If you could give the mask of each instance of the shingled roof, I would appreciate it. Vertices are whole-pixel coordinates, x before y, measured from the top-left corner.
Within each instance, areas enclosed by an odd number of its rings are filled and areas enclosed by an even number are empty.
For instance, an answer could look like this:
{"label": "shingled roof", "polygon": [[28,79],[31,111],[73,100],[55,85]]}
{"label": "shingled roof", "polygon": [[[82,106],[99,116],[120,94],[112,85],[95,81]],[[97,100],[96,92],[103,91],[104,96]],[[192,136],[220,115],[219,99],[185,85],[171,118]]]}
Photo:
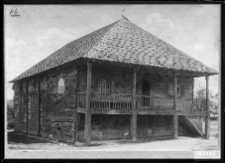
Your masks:
{"label": "shingled roof", "polygon": [[109,61],[113,62],[117,62],[150,66],[159,67],[167,69],[181,70],[193,72],[206,73],[210,75],[217,74],[216,71],[206,66],[200,62],[192,58],[165,42],[153,35],[145,31],[129,21],[128,19],[122,18],[116,22],[111,24],[96,31],[83,37],[71,42],[52,54],[29,69],[20,75],[12,81],[16,81],[45,71],[59,66],[75,60],[79,58],[85,58]]}

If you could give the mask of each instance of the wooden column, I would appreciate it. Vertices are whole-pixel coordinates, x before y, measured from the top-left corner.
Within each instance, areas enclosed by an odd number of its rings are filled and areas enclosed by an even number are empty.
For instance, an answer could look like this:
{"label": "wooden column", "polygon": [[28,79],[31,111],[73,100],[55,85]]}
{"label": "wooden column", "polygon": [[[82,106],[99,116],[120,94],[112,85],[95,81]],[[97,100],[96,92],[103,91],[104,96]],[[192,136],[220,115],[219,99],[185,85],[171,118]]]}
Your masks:
{"label": "wooden column", "polygon": [[78,115],[77,110],[78,96],[77,98],[78,94],[78,84],[79,86],[78,82],[79,80],[78,76],[79,76],[77,68],[74,69],[76,77],[75,75],[75,82],[76,80],[75,85],[75,93],[74,91],[75,95],[75,99],[74,114],[74,135],[73,144],[75,145],[78,137],[78,133],[79,119],[78,120],[79,113]]}
{"label": "wooden column", "polygon": [[76,121],[74,122],[76,122],[75,126],[76,124],[75,128],[76,127],[75,131],[74,140],[74,146],[76,143],[77,140],[78,142],[78,137],[80,122],[80,115],[77,111],[76,113]]}
{"label": "wooden column", "polygon": [[86,99],[86,104],[85,121],[85,128],[84,135],[85,143],[83,143],[87,146],[90,145],[91,137],[91,114],[90,101],[91,85],[92,68],[92,64],[88,62],[87,65],[87,82]]}
{"label": "wooden column", "polygon": [[209,100],[208,85],[208,76],[206,76],[205,80],[206,78],[206,109],[205,124],[205,138],[208,139],[209,139],[210,135],[210,119],[209,104],[208,106]]}
{"label": "wooden column", "polygon": [[26,87],[27,101],[26,99],[27,105],[27,115],[26,119],[27,127],[26,125],[27,129],[26,133],[27,131],[27,136],[29,134],[28,129],[29,129],[28,120],[29,122],[28,115],[28,106],[29,98],[28,85],[28,81],[26,81]]}
{"label": "wooden column", "polygon": [[132,92],[132,114],[131,129],[131,134],[132,140],[134,143],[137,139],[137,114],[136,99],[136,69],[134,69],[133,73],[133,77]]}
{"label": "wooden column", "polygon": [[191,114],[193,113],[193,109],[194,105],[193,106],[194,102],[194,77],[192,77],[192,101]]}
{"label": "wooden column", "polygon": [[38,135],[40,135],[41,129],[41,89],[40,82],[40,78],[36,81],[38,81]]}
{"label": "wooden column", "polygon": [[174,110],[173,125],[173,132],[174,130],[173,135],[173,137],[176,138],[178,137],[178,121],[177,106],[177,76],[178,75],[174,74]]}

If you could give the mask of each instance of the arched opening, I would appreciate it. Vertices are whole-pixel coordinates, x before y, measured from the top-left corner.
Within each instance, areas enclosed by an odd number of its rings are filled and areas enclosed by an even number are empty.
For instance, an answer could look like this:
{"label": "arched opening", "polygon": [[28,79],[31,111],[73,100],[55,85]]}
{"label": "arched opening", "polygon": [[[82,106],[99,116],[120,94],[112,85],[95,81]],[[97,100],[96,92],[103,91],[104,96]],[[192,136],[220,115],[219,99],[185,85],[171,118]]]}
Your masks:
{"label": "arched opening", "polygon": [[60,78],[58,82],[58,93],[64,93],[65,91],[65,82],[64,78]]}

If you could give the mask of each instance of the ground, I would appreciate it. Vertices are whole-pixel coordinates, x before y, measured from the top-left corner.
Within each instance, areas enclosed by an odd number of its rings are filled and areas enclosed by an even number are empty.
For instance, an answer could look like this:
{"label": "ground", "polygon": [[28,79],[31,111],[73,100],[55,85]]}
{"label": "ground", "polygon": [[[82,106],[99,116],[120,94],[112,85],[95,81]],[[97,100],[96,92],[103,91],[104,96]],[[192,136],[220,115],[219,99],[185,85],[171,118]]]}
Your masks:
{"label": "ground", "polygon": [[[30,137],[29,138],[23,135],[16,135],[12,132],[8,134],[8,152],[9,156],[16,157],[23,157],[22,154],[27,157],[38,157],[41,155],[45,157],[65,158],[63,157],[69,158],[78,157],[83,152],[87,152],[91,151],[92,156],[97,157],[102,154],[104,158],[114,153],[118,156],[123,153],[131,152],[133,154],[129,155],[128,153],[128,157],[136,157],[132,152],[142,152],[137,155],[137,158],[147,152],[159,152],[156,154],[162,155],[162,157],[171,157],[171,155],[176,158],[184,156],[185,158],[192,157],[196,157],[196,153],[201,157],[207,156],[218,157],[218,152],[216,155],[215,152],[219,150],[218,121],[211,121],[210,130],[210,139],[208,140],[201,138],[195,138],[180,136],[176,139],[164,140],[140,141],[133,143],[122,140],[100,141],[92,141],[93,146],[85,147],[80,143],[76,142],[76,146],[70,145],[64,143],[50,142],[43,139],[39,139]],[[42,150],[42,154],[38,154],[33,150],[37,151]],[[97,155],[93,154],[97,150]],[[102,153],[109,151],[111,151],[105,154]],[[89,152],[87,157],[91,156]],[[145,156],[149,157],[150,153]],[[126,155],[120,156],[125,157]],[[49,154],[49,152],[53,154]],[[205,152],[208,151],[208,153]]]}

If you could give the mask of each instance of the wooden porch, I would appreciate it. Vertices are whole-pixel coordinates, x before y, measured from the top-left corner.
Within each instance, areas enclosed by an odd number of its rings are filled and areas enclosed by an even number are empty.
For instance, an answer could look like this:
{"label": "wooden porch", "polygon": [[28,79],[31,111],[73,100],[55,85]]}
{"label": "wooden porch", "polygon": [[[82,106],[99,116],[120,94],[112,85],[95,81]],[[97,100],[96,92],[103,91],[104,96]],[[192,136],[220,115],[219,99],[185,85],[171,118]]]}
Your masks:
{"label": "wooden porch", "polygon": [[[91,94],[90,92],[90,104],[91,114],[132,114],[132,95],[130,94],[104,94],[96,93],[92,92]],[[137,114],[141,114],[164,115],[171,115],[175,114],[174,107],[174,99],[172,98],[168,98],[152,97],[145,95],[137,95],[136,105],[137,113]],[[180,115],[206,115],[206,110],[196,110],[196,109],[193,104],[193,100],[191,99],[177,99],[177,114]],[[84,92],[78,92],[77,105],[78,113],[85,113],[86,109],[86,93]]]}
{"label": "wooden porch", "polygon": [[84,113],[85,115],[84,135],[85,145],[90,145],[91,139],[91,114],[131,114],[131,121],[130,125],[131,133],[131,138],[134,143],[137,139],[137,114],[162,115],[173,115],[173,126],[172,124],[173,135],[174,139],[178,137],[178,115],[186,115],[184,116],[192,115],[199,115],[205,117],[205,137],[208,138],[209,136],[209,119],[208,96],[208,76],[206,76],[206,108],[203,110],[196,110],[193,104],[193,98],[187,99],[178,97],[178,75],[176,71],[172,73],[172,88],[173,96],[170,98],[156,97],[145,95],[141,95],[137,93],[137,68],[133,67],[132,78],[131,77],[132,83],[131,88],[132,92],[131,94],[111,93],[105,94],[92,91],[92,63],[88,61],[87,65],[86,92],[77,92],[77,113]]}

